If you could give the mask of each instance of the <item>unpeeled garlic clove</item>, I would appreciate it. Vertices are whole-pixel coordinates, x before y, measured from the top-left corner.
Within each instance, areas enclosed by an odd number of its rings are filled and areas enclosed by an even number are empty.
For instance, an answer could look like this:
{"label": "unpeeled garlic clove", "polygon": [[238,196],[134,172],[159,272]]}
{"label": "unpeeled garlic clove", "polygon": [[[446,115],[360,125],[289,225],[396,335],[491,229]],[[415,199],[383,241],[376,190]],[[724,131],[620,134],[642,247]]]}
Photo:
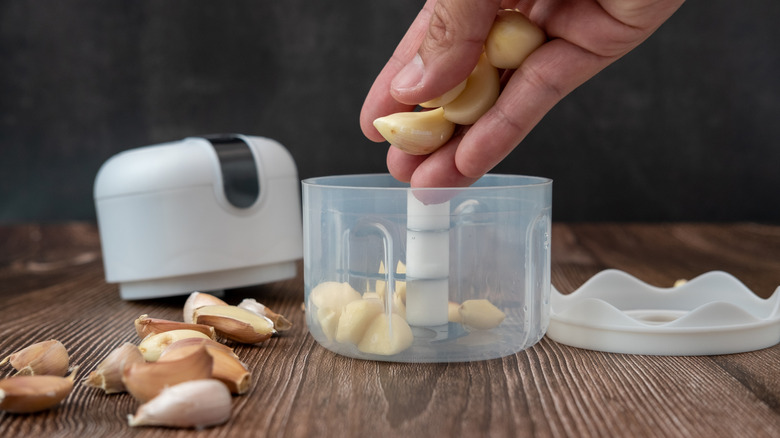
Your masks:
{"label": "unpeeled garlic clove", "polygon": [[127,342],[112,351],[83,381],[84,385],[102,389],[106,394],[123,393],[126,389],[122,379],[124,369],[132,364],[145,362],[142,354],[136,345],[128,342]]}
{"label": "unpeeled garlic clove", "polygon": [[274,324],[274,329],[279,332],[286,331],[292,328],[293,324],[284,316],[275,312],[266,306],[252,298],[248,298],[241,301],[238,305],[238,307],[248,310],[270,319]]}
{"label": "unpeeled garlic clove", "polygon": [[186,323],[193,323],[193,313],[197,308],[209,305],[228,305],[228,303],[213,295],[206,293],[195,291],[190,294],[185,302],[183,309],[183,321]]}
{"label": "unpeeled garlic clove", "polygon": [[248,391],[251,381],[251,374],[233,350],[223,344],[213,341],[192,338],[176,342],[165,349],[158,360],[160,362],[175,360],[185,357],[195,352],[197,349],[205,347],[208,353],[212,356],[213,362],[211,377],[224,383],[233,394],[243,394]]}
{"label": "unpeeled garlic clove", "polygon": [[236,306],[205,306],[194,310],[193,318],[196,323],[208,325],[214,327],[219,335],[237,342],[251,344],[262,342],[270,338],[275,331],[273,322],[268,318]]}
{"label": "unpeeled garlic clove", "polygon": [[428,155],[442,146],[452,137],[455,127],[452,119],[445,118],[445,109],[437,108],[429,111],[405,112],[399,112],[375,119],[373,123],[375,127],[384,138],[392,145],[409,154],[416,155]]}
{"label": "unpeeled garlic clove", "polygon": [[463,125],[472,125],[490,109],[496,101],[500,92],[500,81],[497,69],[491,65],[486,56],[482,54],[476,66],[468,78],[466,87],[460,95],[450,103],[443,106],[443,117],[452,122]]}
{"label": "unpeeled garlic clove", "polygon": [[213,359],[204,346],[184,357],[175,360],[156,362],[135,363],[125,368],[123,372],[122,380],[127,390],[134,398],[143,403],[155,397],[166,387],[187,381],[210,378],[213,365]]}
{"label": "unpeeled garlic clove", "polygon": [[190,428],[202,428],[222,424],[230,419],[232,404],[231,394],[224,384],[217,380],[211,379],[189,381],[177,384],[164,389],[159,395],[139,407],[135,415],[128,415],[128,426],[160,426]]}
{"label": "unpeeled garlic clove", "polygon": [[152,334],[156,334],[168,331],[185,329],[198,331],[213,339],[216,337],[214,328],[206,325],[181,322],[149,317],[145,314],[134,320],[134,326],[139,337],[143,339]]}
{"label": "unpeeled garlic clove", "polygon": [[488,330],[497,327],[505,318],[505,314],[488,300],[484,299],[465,300],[460,306],[459,311],[461,319],[461,323],[468,328],[478,330]]}
{"label": "unpeeled garlic clove", "polygon": [[533,23],[520,12],[516,10],[500,10],[485,40],[485,53],[491,64],[497,68],[508,69],[517,69],[529,55],[546,41],[546,33]]}
{"label": "unpeeled garlic clove", "polygon": [[73,389],[73,380],[78,367],[74,367],[70,375],[66,377],[47,375],[30,375],[13,377],[0,380],[0,410],[13,413],[33,413],[54,407],[67,397]]}
{"label": "unpeeled garlic clove", "polygon": [[30,345],[10,355],[1,361],[0,364],[10,363],[17,371],[15,375],[19,376],[40,375],[49,375],[62,377],[67,374],[69,366],[69,356],[66,348],[59,340],[49,340]]}
{"label": "unpeeled garlic clove", "polygon": [[198,331],[185,329],[179,329],[150,335],[143,339],[138,346],[138,348],[146,361],[153,362],[157,360],[161,352],[169,345],[179,340],[187,338],[193,338],[212,339],[208,336]]}

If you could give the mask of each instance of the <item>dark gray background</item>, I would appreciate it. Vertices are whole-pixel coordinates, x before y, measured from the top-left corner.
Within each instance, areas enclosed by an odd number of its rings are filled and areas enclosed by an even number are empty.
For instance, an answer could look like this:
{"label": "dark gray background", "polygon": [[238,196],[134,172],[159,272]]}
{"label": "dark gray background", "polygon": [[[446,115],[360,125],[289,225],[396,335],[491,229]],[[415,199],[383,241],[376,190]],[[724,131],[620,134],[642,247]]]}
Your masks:
{"label": "dark gray background", "polygon": [[[419,0],[342,1],[259,0],[251,1],[148,0],[144,1],[69,0],[55,1],[0,0],[0,222],[93,220],[92,184],[102,162],[122,150],[206,133],[233,132],[271,137],[285,144],[296,160],[300,177],[385,171],[386,145],[366,141],[359,130],[358,115],[366,91],[423,3]],[[544,176],[554,178],[554,221],[780,221],[780,134],[776,123],[780,117],[780,2],[770,0],[747,2],[716,0],[686,3],[651,39],[563,100],[496,171]]]}

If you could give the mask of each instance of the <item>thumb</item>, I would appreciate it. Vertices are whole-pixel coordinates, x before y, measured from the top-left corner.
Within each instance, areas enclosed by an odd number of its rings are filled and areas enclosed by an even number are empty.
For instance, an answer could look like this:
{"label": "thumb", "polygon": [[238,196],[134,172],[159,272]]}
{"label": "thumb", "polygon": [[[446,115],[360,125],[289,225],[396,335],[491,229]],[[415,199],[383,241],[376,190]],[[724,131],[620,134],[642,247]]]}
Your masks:
{"label": "thumb", "polygon": [[391,94],[397,101],[407,104],[417,104],[438,97],[454,87],[467,78],[475,66],[482,51],[484,42],[499,9],[502,0],[429,0],[423,8],[423,13],[427,13],[430,19],[427,31],[420,44],[417,55],[413,57],[407,65],[401,69],[391,82]]}

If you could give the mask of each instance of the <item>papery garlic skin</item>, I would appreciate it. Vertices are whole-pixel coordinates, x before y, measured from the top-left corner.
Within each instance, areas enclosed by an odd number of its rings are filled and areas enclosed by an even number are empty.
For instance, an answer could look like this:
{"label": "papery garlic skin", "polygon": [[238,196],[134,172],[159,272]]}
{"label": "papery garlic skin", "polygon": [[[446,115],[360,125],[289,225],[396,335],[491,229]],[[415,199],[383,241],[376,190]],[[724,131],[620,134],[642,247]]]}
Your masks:
{"label": "papery garlic skin", "polygon": [[203,428],[222,424],[230,420],[232,405],[231,394],[225,385],[218,380],[210,379],[203,379],[184,382],[164,389],[159,395],[139,407],[135,415],[128,415],[128,423],[130,427],[143,426],[161,426],[185,428]]}
{"label": "papery garlic skin", "polygon": [[134,364],[124,369],[122,380],[128,392],[138,401],[145,402],[155,397],[166,387],[187,381],[211,378],[214,360],[204,347],[200,347],[197,351],[185,357],[174,360],[140,363]]}
{"label": "papery garlic skin", "polygon": [[252,298],[248,298],[241,301],[238,305],[238,307],[251,311],[259,315],[269,318],[274,324],[274,329],[279,332],[288,330],[292,328],[293,324],[284,316],[275,312],[266,306]]}
{"label": "papery garlic skin", "polygon": [[0,410],[12,413],[31,413],[49,409],[57,405],[69,395],[73,388],[73,382],[78,366],[76,366],[68,377],[45,375],[17,376],[0,380]]}
{"label": "papery garlic skin", "polygon": [[183,321],[186,323],[193,323],[193,313],[198,308],[209,305],[228,305],[228,303],[213,295],[206,293],[195,291],[188,296],[183,307]]}
{"label": "papery garlic skin", "polygon": [[0,365],[10,363],[17,371],[16,376],[47,375],[62,377],[67,374],[69,367],[69,357],[66,347],[59,341],[53,339],[32,344],[8,356],[0,362]]}
{"label": "papery garlic skin", "polygon": [[230,348],[215,341],[204,340],[191,338],[179,341],[172,344],[162,352],[158,362],[178,360],[195,352],[200,348],[206,348],[207,353],[212,356],[213,362],[211,373],[211,377],[224,383],[233,394],[243,394],[248,391],[251,383],[251,374],[246,366]]}
{"label": "papery garlic skin", "polygon": [[214,327],[220,336],[237,342],[251,344],[262,342],[268,339],[275,333],[274,324],[269,318],[236,306],[205,306],[194,310],[193,318],[196,323],[208,325]]}
{"label": "papery garlic skin", "polygon": [[136,363],[144,363],[145,361],[142,354],[136,345],[129,342],[127,342],[112,351],[83,381],[84,385],[103,389],[106,394],[111,394],[125,392],[126,388],[122,380],[123,372],[125,368]]}
{"label": "papery garlic skin", "polygon": [[214,328],[206,325],[180,322],[157,318],[152,318],[145,314],[134,320],[134,326],[140,339],[144,339],[148,336],[174,330],[182,330],[182,329],[198,331],[208,336],[213,339],[216,337]]}
{"label": "papery garlic skin", "polygon": [[138,347],[146,361],[152,362],[156,361],[163,350],[172,343],[185,338],[194,338],[211,339],[209,336],[194,330],[183,329],[181,330],[174,330],[150,335],[142,340]]}

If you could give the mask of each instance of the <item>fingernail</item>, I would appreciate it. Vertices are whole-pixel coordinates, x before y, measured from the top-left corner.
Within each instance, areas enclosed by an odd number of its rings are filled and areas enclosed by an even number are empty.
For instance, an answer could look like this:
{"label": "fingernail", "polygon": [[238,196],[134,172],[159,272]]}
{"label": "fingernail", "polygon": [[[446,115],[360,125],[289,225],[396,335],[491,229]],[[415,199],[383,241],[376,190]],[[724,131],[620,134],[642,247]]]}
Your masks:
{"label": "fingernail", "polygon": [[422,60],[419,54],[416,54],[414,58],[402,69],[399,72],[392,81],[391,86],[395,91],[404,91],[413,89],[419,87],[423,78],[424,68]]}

